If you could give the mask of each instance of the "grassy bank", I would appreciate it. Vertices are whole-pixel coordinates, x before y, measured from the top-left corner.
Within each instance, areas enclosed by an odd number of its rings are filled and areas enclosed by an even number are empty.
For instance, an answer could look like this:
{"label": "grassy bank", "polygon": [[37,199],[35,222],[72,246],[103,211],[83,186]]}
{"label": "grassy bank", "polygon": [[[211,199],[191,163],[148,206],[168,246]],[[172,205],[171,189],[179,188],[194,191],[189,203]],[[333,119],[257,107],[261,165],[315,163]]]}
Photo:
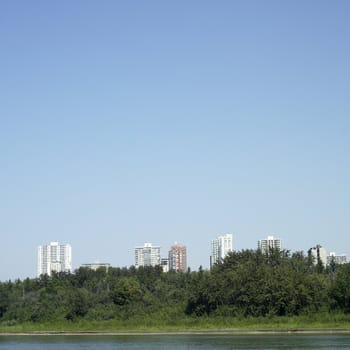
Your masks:
{"label": "grassy bank", "polygon": [[166,320],[160,320],[156,317],[152,318],[136,318],[125,320],[116,320],[90,321],[83,319],[72,321],[61,321],[42,323],[29,323],[11,324],[1,323],[0,330],[1,333],[42,332],[167,332],[186,331],[243,330],[271,330],[324,329],[350,329],[350,316],[339,314],[333,315],[324,315],[315,320],[315,315],[311,316],[285,317],[275,317],[269,318],[265,317],[253,318],[208,317],[194,318],[196,317],[185,317],[180,319]]}

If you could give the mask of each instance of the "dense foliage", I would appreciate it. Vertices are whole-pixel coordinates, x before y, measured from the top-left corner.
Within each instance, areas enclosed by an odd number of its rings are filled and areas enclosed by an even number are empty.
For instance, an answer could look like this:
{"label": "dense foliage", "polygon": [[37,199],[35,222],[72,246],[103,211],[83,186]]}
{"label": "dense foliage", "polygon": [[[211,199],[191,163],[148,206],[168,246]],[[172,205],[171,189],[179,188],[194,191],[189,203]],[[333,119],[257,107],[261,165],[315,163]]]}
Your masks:
{"label": "dense foliage", "polygon": [[187,317],[199,318],[206,317],[263,317],[308,315],[323,312],[350,313],[350,264],[340,265],[333,264],[326,269],[320,264],[315,264],[301,252],[291,254],[287,251],[270,251],[268,255],[251,249],[231,253],[210,271],[200,269],[194,272],[178,273],[173,272],[163,273],[161,267],[129,268],[111,268],[107,271],[103,267],[95,271],[81,267],[72,274],[62,273],[54,273],[52,277],[43,274],[40,278],[4,282],[0,283],[0,322],[4,325],[20,324],[26,322],[34,323],[83,320],[125,320],[155,317],[168,323],[172,320]]}

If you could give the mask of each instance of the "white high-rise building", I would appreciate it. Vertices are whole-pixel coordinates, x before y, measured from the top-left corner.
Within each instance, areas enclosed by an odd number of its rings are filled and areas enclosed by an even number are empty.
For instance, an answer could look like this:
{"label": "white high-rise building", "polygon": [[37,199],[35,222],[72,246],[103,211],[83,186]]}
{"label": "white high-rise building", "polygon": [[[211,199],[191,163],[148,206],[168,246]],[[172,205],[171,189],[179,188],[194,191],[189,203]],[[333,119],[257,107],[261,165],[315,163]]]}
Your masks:
{"label": "white high-rise building", "polygon": [[211,241],[211,250],[210,263],[210,267],[212,268],[214,264],[225,258],[228,253],[232,252],[233,242],[232,234],[227,233],[229,234],[222,235]]}
{"label": "white high-rise building", "polygon": [[282,244],[281,239],[275,239],[274,236],[269,236],[265,239],[262,239],[258,241],[258,249],[262,251],[262,253],[267,254],[269,253],[270,249],[282,250]]}
{"label": "white high-rise building", "polygon": [[141,266],[156,266],[161,264],[161,252],[160,254],[161,247],[159,246],[154,246],[153,247],[151,243],[145,243],[144,246],[136,247],[135,248],[135,267],[137,268]]}
{"label": "white high-rise building", "polygon": [[52,271],[57,272],[71,272],[72,268],[72,256],[71,245],[67,244],[62,245],[57,242],[52,242],[48,245],[42,245],[38,247],[38,263],[37,276],[44,274],[51,276]]}
{"label": "white high-rise building", "polygon": [[313,261],[314,265],[318,264],[319,262],[322,263],[323,266],[326,267],[327,261],[327,256],[326,249],[320,245],[319,244],[314,247],[310,248],[308,251],[308,255],[313,258]]}

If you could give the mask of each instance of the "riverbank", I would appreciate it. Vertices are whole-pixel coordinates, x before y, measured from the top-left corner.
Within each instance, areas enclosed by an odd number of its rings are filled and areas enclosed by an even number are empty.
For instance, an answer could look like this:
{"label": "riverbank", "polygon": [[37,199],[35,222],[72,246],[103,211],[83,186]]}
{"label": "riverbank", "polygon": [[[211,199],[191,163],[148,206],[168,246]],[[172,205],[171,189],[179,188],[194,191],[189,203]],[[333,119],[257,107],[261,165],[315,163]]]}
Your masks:
{"label": "riverbank", "polygon": [[265,334],[269,335],[276,334],[350,334],[350,328],[321,328],[299,329],[243,329],[239,328],[237,329],[199,330],[175,331],[124,331],[120,332],[118,331],[113,332],[89,331],[74,332],[64,331],[43,331],[21,332],[0,332],[0,336],[148,336],[187,335],[261,335]]}
{"label": "riverbank", "polygon": [[199,318],[189,317],[174,319],[170,322],[169,320],[160,321],[156,319],[149,319],[135,318],[124,320],[94,320],[78,319],[74,321],[61,321],[41,323],[32,322],[22,323],[8,323],[4,322],[0,323],[0,335],[156,335],[179,334],[210,334],[214,335],[227,334],[265,334],[288,333],[321,333],[325,334],[336,333],[350,333],[350,316],[342,314],[324,315],[318,320],[311,316],[258,318],[207,317]]}

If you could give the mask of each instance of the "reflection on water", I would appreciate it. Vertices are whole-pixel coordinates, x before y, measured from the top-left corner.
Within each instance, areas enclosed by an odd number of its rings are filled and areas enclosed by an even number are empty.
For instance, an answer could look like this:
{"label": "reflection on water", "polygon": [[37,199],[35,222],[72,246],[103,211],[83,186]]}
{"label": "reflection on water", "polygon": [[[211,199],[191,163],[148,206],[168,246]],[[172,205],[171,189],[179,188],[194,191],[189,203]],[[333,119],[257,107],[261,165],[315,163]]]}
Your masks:
{"label": "reflection on water", "polygon": [[327,350],[344,349],[350,349],[350,335],[307,335],[286,334],[282,335],[221,335],[217,336],[211,335],[150,335],[144,336],[140,335],[128,336],[0,336],[0,350],[64,350],[83,349],[88,350],[92,349],[107,350],[115,349],[122,350],[156,350],[160,349],[173,350],[197,350],[257,349],[323,349]]}

